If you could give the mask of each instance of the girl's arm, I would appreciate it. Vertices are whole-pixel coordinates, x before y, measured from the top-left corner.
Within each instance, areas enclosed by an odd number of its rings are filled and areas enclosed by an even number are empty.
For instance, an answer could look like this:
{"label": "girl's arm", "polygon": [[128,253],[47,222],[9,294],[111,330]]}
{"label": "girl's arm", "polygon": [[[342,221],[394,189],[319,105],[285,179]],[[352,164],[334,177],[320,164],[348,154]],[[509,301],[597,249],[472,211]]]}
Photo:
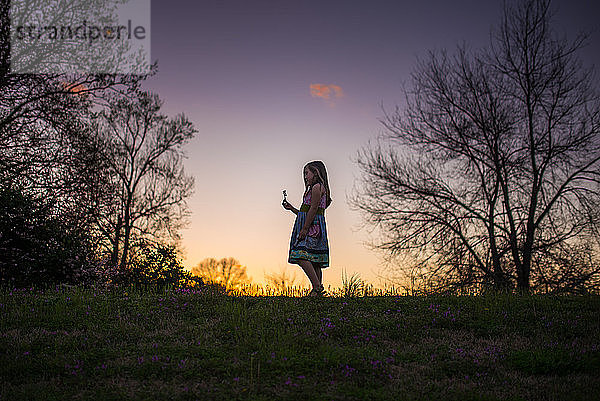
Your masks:
{"label": "girl's arm", "polygon": [[299,210],[293,207],[290,203],[285,200],[285,201],[282,202],[283,207],[288,210],[290,210],[295,214],[297,215],[299,211]]}
{"label": "girl's arm", "polygon": [[304,225],[301,230],[305,237],[308,232],[309,228],[312,224],[317,211],[322,194],[321,189],[321,185],[317,186],[313,186],[311,190],[311,203],[309,211],[307,212],[307,216]]}

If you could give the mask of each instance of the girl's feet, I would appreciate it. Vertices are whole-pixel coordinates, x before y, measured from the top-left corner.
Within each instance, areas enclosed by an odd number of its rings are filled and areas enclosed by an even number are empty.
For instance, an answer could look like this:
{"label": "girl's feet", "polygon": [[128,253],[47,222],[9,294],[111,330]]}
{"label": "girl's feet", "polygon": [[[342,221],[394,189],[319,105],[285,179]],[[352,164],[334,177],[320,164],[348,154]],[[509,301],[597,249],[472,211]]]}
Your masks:
{"label": "girl's feet", "polygon": [[322,285],[318,286],[320,287],[314,288],[312,289],[308,295],[310,297],[316,297],[323,296],[324,292],[324,286]]}

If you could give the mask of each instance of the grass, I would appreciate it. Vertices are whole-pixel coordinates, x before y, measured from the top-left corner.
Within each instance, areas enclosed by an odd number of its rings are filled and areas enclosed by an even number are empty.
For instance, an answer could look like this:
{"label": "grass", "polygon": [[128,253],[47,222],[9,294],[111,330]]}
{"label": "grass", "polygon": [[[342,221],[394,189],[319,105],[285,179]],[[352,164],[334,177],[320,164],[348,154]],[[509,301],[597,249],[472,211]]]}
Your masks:
{"label": "grass", "polygon": [[98,291],[75,288],[40,292],[30,290],[0,292],[0,400],[110,400],[281,399],[304,400],[581,400],[600,399],[600,298],[531,296],[437,297],[379,296],[314,298],[250,296],[229,296],[197,291],[168,291],[164,292]]}

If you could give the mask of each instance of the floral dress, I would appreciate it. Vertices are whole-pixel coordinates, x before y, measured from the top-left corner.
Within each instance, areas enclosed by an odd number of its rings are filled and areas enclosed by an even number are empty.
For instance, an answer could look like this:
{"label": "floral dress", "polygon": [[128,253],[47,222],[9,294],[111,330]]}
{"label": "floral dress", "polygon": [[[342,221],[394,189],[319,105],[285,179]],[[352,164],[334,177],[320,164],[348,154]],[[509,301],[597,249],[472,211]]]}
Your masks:
{"label": "floral dress", "polygon": [[297,264],[299,260],[308,260],[319,267],[324,268],[329,266],[329,250],[326,225],[324,213],[326,205],[326,194],[324,190],[315,217],[306,237],[302,240],[298,240],[298,234],[304,225],[311,203],[311,198],[312,186],[303,198],[303,202],[298,213],[294,224],[290,242],[288,263]]}

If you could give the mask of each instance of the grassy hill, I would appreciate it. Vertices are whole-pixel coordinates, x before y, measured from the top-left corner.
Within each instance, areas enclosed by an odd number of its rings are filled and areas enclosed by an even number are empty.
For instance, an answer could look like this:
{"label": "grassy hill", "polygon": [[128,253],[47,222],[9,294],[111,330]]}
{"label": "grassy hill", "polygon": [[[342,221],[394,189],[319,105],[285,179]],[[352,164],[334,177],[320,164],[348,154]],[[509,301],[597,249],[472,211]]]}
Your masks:
{"label": "grassy hill", "polygon": [[0,292],[0,400],[102,400],[135,399],[194,400],[198,399],[397,400],[447,399],[454,400],[600,400],[600,297],[489,296],[485,297],[408,297],[388,296],[353,298],[237,297],[190,291],[172,291],[157,293],[74,289],[39,292],[29,291]]}

